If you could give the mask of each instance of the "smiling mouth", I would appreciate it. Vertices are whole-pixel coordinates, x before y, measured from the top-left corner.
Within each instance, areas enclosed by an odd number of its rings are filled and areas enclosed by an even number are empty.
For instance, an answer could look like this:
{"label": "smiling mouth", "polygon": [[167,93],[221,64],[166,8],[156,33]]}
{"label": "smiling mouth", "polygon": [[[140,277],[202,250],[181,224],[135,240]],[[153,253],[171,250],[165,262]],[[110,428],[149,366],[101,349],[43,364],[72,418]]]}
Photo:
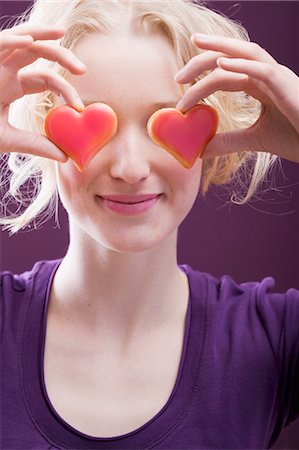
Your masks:
{"label": "smiling mouth", "polygon": [[123,202],[111,200],[108,201],[114,201],[112,202],[120,204],[131,205],[138,204],[147,202],[150,200],[145,200],[133,202]]}
{"label": "smiling mouth", "polygon": [[132,202],[132,195],[129,203],[127,198],[127,202],[119,201],[120,197],[119,195],[116,200],[112,200],[112,196],[106,198],[101,196],[97,196],[104,206],[111,210],[115,213],[126,215],[134,215],[144,213],[152,208],[159,200],[162,194],[157,194],[159,195],[155,195],[139,196],[144,199],[138,201]]}
{"label": "smiling mouth", "polygon": [[149,194],[145,195],[136,196],[130,195],[120,195],[102,196],[98,196],[102,199],[111,202],[119,204],[124,204],[128,205],[133,204],[138,204],[150,201],[151,200],[155,199],[161,196],[163,194]]}

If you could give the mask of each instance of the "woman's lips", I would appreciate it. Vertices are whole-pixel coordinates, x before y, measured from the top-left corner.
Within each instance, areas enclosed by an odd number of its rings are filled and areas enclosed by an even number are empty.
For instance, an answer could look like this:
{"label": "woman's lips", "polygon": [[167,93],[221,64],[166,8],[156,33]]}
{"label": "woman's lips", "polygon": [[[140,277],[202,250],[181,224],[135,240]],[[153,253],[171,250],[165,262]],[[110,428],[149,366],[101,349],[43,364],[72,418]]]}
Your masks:
{"label": "woman's lips", "polygon": [[[137,196],[134,197],[135,201],[134,203],[132,202],[133,196],[117,196],[109,196],[109,198],[106,198],[98,196],[98,197],[105,206],[112,210],[121,214],[130,215],[138,214],[146,211],[153,207],[157,203],[160,198],[162,194],[157,195]],[[110,199],[118,197],[118,201]],[[119,201],[120,197],[122,200],[121,202]],[[122,201],[127,199],[127,202]]]}
{"label": "woman's lips", "polygon": [[156,197],[161,194],[156,194],[130,195],[125,194],[121,195],[112,195],[106,196],[104,195],[99,197],[105,198],[104,199],[122,203],[138,203],[143,201],[152,199]]}

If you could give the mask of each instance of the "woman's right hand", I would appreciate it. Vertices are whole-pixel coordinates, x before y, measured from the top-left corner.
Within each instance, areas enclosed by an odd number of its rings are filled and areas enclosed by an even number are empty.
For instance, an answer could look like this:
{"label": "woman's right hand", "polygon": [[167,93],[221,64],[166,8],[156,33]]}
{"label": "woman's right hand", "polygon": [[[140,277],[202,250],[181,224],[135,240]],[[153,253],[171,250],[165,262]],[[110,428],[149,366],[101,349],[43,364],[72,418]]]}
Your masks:
{"label": "woman's right hand", "polygon": [[22,130],[12,126],[8,121],[9,107],[11,103],[27,94],[31,94],[49,90],[63,97],[67,104],[74,107],[84,109],[84,105],[81,100],[78,93],[73,86],[54,70],[43,71],[34,69],[21,72],[22,68],[31,64],[40,57],[57,62],[75,75],[83,74],[86,68],[78,58],[68,49],[42,41],[59,39],[65,34],[65,30],[60,27],[39,27],[23,24],[0,31],[0,153],[10,152],[25,153],[44,157],[63,162],[68,161],[68,156],[45,136],[39,133]]}

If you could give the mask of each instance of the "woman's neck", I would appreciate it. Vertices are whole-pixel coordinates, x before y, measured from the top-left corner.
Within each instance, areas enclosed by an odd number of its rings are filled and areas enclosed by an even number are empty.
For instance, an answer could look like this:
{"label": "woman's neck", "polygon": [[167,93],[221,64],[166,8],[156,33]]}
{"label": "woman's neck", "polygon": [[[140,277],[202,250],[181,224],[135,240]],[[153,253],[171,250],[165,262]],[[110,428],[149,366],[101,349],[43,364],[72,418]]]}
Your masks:
{"label": "woman's neck", "polygon": [[94,240],[83,244],[82,239],[71,241],[67,253],[55,274],[51,290],[51,312],[55,312],[58,316],[74,322],[79,327],[95,337],[123,342],[134,341],[140,337],[160,327],[169,325],[185,316],[189,295],[189,288],[187,276],[177,267],[177,231],[166,239],[159,246],[143,252],[133,253],[120,253],[96,244]]}

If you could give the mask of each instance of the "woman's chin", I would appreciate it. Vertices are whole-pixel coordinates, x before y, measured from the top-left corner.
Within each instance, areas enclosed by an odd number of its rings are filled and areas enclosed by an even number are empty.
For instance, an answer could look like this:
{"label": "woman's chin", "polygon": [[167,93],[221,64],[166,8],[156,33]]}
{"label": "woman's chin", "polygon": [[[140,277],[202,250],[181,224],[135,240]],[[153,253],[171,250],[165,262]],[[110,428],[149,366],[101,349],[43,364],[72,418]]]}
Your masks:
{"label": "woman's chin", "polygon": [[135,238],[130,239],[126,239],[120,238],[119,240],[115,239],[109,241],[101,242],[101,245],[109,249],[118,253],[124,253],[128,254],[139,253],[143,252],[148,251],[158,246],[161,242],[161,240],[157,241],[152,239],[145,240],[145,239],[140,240]]}
{"label": "woman's chin", "polygon": [[164,230],[164,234],[161,229],[156,231],[152,229],[151,231],[143,229],[144,230],[128,230],[130,229],[116,232],[116,230],[111,230],[106,235],[102,232],[100,236],[95,229],[90,235],[94,241],[104,248],[109,249],[115,252],[131,254],[149,251],[160,246],[167,245],[166,241],[168,241],[174,233],[175,230]]}

